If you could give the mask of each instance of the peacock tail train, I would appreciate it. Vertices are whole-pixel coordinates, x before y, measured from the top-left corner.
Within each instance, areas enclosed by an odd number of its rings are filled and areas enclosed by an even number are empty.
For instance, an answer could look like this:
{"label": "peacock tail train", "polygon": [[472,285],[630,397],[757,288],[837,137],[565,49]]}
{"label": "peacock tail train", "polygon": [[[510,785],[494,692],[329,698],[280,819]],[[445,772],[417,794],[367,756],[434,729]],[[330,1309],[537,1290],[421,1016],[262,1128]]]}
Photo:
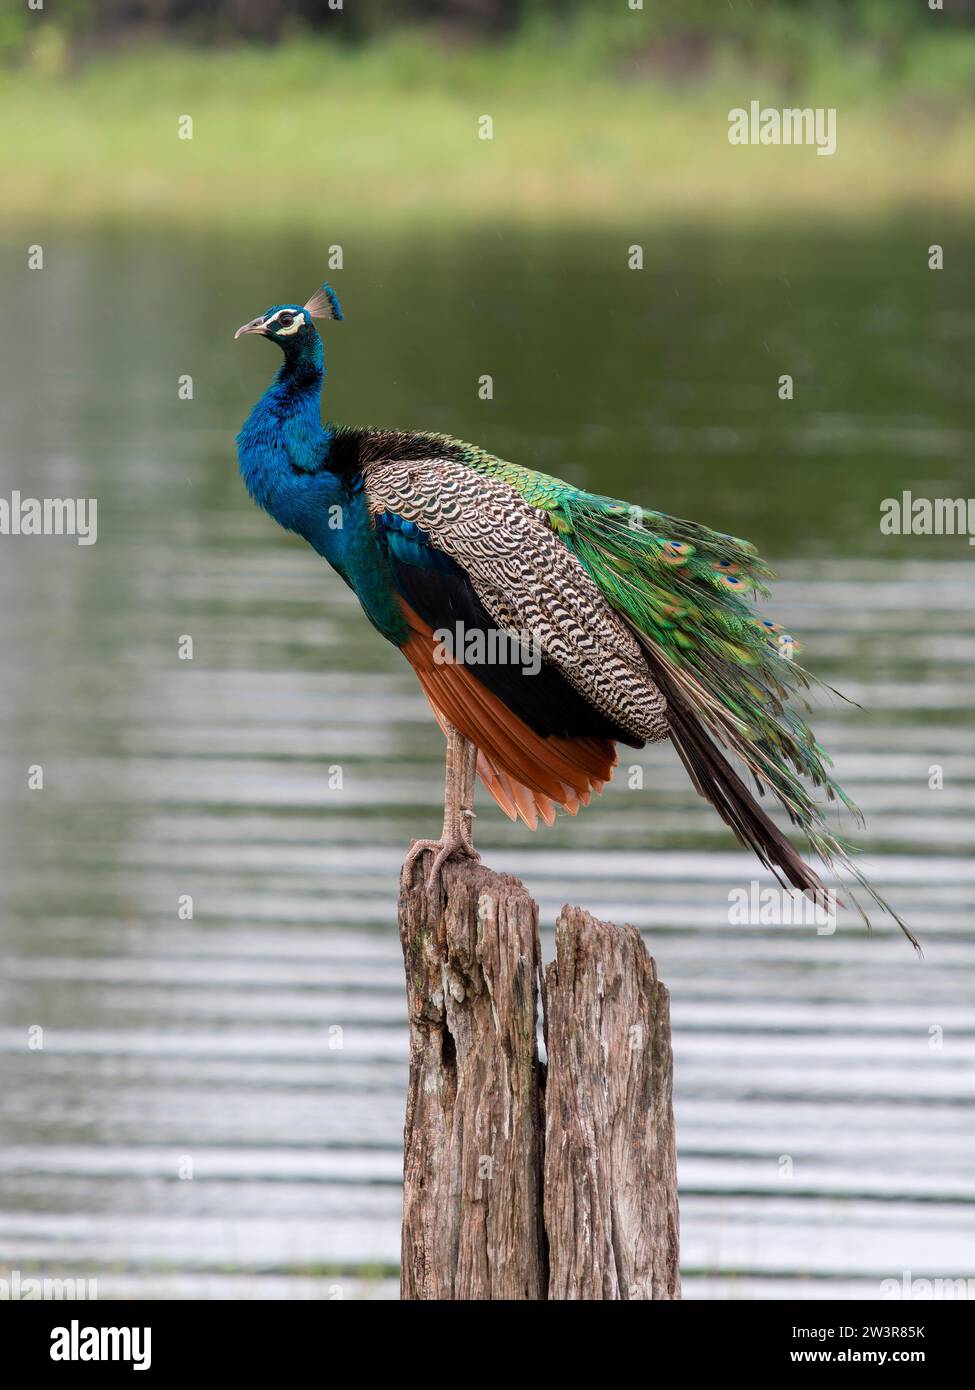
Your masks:
{"label": "peacock tail train", "polygon": [[[803,692],[820,683],[793,659],[800,646],[778,623],[756,616],[750,601],[767,596],[772,572],[749,542],[694,523],[576,488],[556,478],[492,457],[474,446],[463,445],[469,467],[505,481],[542,512],[618,614],[628,622],[643,648],[655,681],[668,700],[670,738],[698,793],[710,802],[739,839],[777,876],[822,901],[824,885],[752,797],[722,748],[748,768],[759,796],[769,789],[804,836],[809,847],[834,874],[844,870],[897,923],[920,953],[920,945],[904,921],[869,881],[854,860],[855,848],[829,826],[824,806],[810,791],[820,788],[827,802],[840,802],[862,826],[863,814],[831,774],[832,763],[803,716],[811,707]],[[850,897],[868,927],[867,915],[852,892]]]}

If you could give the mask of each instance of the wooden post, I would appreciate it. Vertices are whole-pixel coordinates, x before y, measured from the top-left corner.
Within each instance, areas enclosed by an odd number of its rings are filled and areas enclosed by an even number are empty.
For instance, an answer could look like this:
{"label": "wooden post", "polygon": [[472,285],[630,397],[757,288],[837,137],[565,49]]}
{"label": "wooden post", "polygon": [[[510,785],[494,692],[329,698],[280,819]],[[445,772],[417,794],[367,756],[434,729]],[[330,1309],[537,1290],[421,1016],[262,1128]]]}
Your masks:
{"label": "wooden post", "polygon": [[545,1105],[544,1219],[548,1239],[550,1270],[548,1297],[554,1299],[675,1299],[680,1297],[676,1147],[672,1100],[673,1064],[668,993],[636,928],[600,922],[579,908],[565,907],[556,922],[556,960],[548,966],[546,978],[546,1032],[548,1071]]}
{"label": "wooden post", "polygon": [[[667,993],[636,929],[597,922],[578,908],[564,908],[556,925],[556,958],[542,981],[536,906],[521,883],[468,860],[448,862],[432,897],[424,886],[432,858],[428,851],[415,866],[412,886],[400,895],[399,923],[406,967],[410,1030],[410,1074],[406,1116],[401,1291],[403,1299],[606,1299],[679,1298],[678,1228],[669,1009]],[[540,992],[546,1007],[547,1068],[538,1060],[537,1025]]]}

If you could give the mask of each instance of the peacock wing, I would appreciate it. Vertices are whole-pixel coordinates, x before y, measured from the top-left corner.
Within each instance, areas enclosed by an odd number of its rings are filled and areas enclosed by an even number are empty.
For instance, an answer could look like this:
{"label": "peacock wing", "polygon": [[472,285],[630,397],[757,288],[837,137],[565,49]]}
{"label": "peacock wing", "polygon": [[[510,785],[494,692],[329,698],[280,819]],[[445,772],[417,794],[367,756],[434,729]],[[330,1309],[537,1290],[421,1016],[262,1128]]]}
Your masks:
{"label": "peacock wing", "polygon": [[373,518],[399,517],[415,528],[414,543],[427,545],[462,569],[476,596],[499,629],[518,634],[539,647],[545,661],[557,670],[591,707],[637,739],[660,739],[667,734],[665,703],[652,679],[638,641],[606,600],[596,583],[539,512],[505,480],[484,476],[454,458],[376,462],[364,470],[366,499]]}

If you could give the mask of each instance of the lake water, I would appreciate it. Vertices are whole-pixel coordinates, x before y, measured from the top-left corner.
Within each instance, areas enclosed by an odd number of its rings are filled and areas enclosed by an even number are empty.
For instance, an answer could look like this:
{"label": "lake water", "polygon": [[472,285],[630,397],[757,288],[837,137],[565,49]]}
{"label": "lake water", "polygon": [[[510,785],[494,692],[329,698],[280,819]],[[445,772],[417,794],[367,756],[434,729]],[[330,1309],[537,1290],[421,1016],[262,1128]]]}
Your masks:
{"label": "lake water", "polygon": [[[251,507],[237,476],[232,437],[278,361],[272,346],[231,333],[273,301],[306,298],[325,273],[325,249],[306,242],[232,241],[105,229],[100,235],[51,232],[43,272],[27,272],[21,238],[6,238],[2,495],[98,497],[98,543],[0,537],[3,808],[0,849],[0,1269],[97,1276],[100,1295],[395,1297],[407,1046],[402,965],[394,919],[397,870],[410,836],[437,830],[443,743],[405,662],[378,639],[325,564]],[[964,538],[882,537],[877,523],[883,497],[973,494],[972,336],[971,234],[937,219],[878,230],[788,226],[756,233],[682,228],[546,235],[492,227],[479,235],[347,236],[345,271],[332,273],[348,318],[328,331],[329,411],[337,420],[447,430],[520,462],[756,540],[781,576],[769,611],[803,641],[803,661],[863,707],[824,700],[814,726],[867,817],[866,866],[924,940],[923,962],[888,921],[868,936],[852,915],[829,937],[807,929],[731,927],[728,890],[762,875],[696,795],[667,747],[624,757],[645,770],[642,791],[619,777],[588,811],[532,836],[483,803],[476,830],[487,863],[520,875],[540,902],[546,960],[556,911],[565,899],[641,928],[672,994],[686,1297],[878,1297],[883,1278],[975,1276],[975,941],[972,550]],[[951,245],[946,272],[925,268],[932,239]],[[645,270],[627,270],[627,246],[645,242]],[[795,400],[778,400],[780,374],[795,376]],[[481,375],[494,377],[494,400],[477,398]],[[44,790],[28,790],[28,767],[40,764]],[[193,660],[178,659],[181,636],[193,636]]]}

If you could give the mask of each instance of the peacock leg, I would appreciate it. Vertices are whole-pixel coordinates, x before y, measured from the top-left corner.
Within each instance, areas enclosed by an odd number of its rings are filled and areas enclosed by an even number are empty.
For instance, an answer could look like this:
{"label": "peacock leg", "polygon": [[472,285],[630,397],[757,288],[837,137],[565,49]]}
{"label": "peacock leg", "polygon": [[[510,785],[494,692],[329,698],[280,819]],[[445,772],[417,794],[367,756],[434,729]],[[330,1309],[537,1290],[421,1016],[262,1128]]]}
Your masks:
{"label": "peacock leg", "polygon": [[462,739],[463,744],[461,766],[462,773],[460,789],[460,831],[468,856],[479,859],[473,843],[473,823],[476,818],[474,803],[478,751],[477,746],[467,739]]}
{"label": "peacock leg", "polygon": [[442,836],[439,840],[413,840],[403,865],[400,882],[402,891],[411,885],[413,864],[426,849],[436,850],[427,885],[430,891],[434,888],[443,864],[455,854],[463,854],[478,860],[479,856],[474,848],[472,832],[474,787],[476,772],[477,747],[449,724],[446,731],[447,743],[445,769],[444,817]]}

